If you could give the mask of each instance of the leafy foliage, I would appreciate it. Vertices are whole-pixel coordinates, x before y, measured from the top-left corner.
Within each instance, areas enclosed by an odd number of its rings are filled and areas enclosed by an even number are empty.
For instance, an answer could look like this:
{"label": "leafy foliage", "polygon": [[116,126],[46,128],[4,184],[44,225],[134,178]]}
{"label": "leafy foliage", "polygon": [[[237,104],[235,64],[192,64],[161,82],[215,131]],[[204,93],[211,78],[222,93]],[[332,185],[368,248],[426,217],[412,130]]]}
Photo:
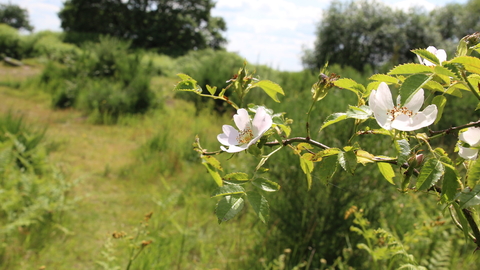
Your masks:
{"label": "leafy foliage", "polygon": [[17,29],[24,29],[29,31],[33,31],[34,27],[30,24],[29,20],[28,11],[15,4],[7,3],[9,4],[0,4],[0,23],[3,23]]}

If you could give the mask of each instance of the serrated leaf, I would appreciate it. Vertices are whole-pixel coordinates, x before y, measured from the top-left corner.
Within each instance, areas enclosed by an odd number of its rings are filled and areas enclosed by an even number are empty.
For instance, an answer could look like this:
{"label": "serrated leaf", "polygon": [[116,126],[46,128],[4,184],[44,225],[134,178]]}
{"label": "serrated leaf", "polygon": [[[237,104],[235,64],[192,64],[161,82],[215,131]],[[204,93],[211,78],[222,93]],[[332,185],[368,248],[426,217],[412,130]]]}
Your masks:
{"label": "serrated leaf", "polygon": [[[384,74],[374,74],[368,79],[371,80],[380,82],[384,82],[388,84],[396,84],[398,83],[398,79],[392,76],[391,76]],[[378,86],[377,87],[378,89]]]}
{"label": "serrated leaf", "polygon": [[421,73],[432,73],[432,68],[429,67],[421,64],[411,63],[410,63],[408,64],[399,65],[393,68],[388,74],[391,75],[414,74]]}
{"label": "serrated leaf", "polygon": [[338,160],[337,156],[333,155],[329,156],[327,156],[323,157],[321,162],[318,163],[317,168],[317,174],[321,182],[326,185],[328,182],[333,176],[336,170],[338,162]]}
{"label": "serrated leaf", "polygon": [[253,185],[264,191],[269,192],[275,192],[279,190],[280,190],[280,185],[277,183],[262,177],[258,178],[255,178],[252,182]]}
{"label": "serrated leaf", "polygon": [[343,78],[334,82],[334,84],[336,87],[346,89],[351,91],[355,93],[356,94],[365,92],[365,87],[361,84],[360,84],[353,80],[348,78]]}
{"label": "serrated leaf", "polygon": [[197,85],[197,81],[185,74],[179,73],[181,74],[177,74],[182,80],[175,86],[174,91],[191,91],[199,93],[203,92],[202,91],[201,87]]}
{"label": "serrated leaf", "polygon": [[468,50],[468,46],[467,42],[463,39],[461,39],[457,46],[456,56],[463,56],[467,55]]}
{"label": "serrated leaf", "polygon": [[347,119],[347,114],[345,113],[334,113],[327,117],[327,118],[322,125],[320,129],[320,131],[326,127],[333,124],[337,123],[343,120]]}
{"label": "serrated leaf", "polygon": [[366,151],[362,150],[357,150],[355,153],[357,157],[357,162],[363,164],[361,165],[366,165],[367,163],[371,163],[375,162],[374,160],[375,156],[372,154]]}
{"label": "serrated leaf", "polygon": [[398,155],[397,160],[398,158],[398,165],[401,165],[406,162],[410,154],[410,146],[407,140],[405,139],[401,139],[403,140],[399,140],[395,141],[395,147],[397,151]]}
{"label": "serrated leaf", "polygon": [[444,171],[444,168],[440,160],[432,158],[432,159],[427,160],[423,166],[417,179],[417,181],[416,185],[418,190],[426,190],[436,183],[442,176]]}
{"label": "serrated leaf", "polygon": [[461,225],[464,235],[466,242],[469,238],[469,234],[468,229],[469,227],[468,222],[463,212],[460,208],[458,204],[454,202],[452,205],[453,206],[456,213],[458,219]]}
{"label": "serrated leaf", "polygon": [[250,204],[256,213],[259,218],[263,223],[267,223],[269,219],[269,211],[270,213],[268,201],[266,200],[264,196],[259,193],[255,191],[250,191],[248,192],[247,193],[247,197]]}
{"label": "serrated leaf", "polygon": [[219,187],[223,185],[223,183],[222,179],[216,168],[209,163],[205,161],[201,163],[207,168],[207,170]]}
{"label": "serrated leaf", "polygon": [[280,102],[280,101],[277,96],[277,94],[285,95],[283,90],[280,85],[277,84],[269,80],[262,80],[252,84],[251,88],[256,87],[263,89],[265,93],[271,97],[275,102]]}
{"label": "serrated leaf", "polygon": [[204,161],[213,166],[216,170],[223,171],[223,167],[222,169],[221,164],[216,158],[212,156],[202,155],[201,157]]}
{"label": "serrated leaf", "polygon": [[381,173],[386,180],[393,185],[395,185],[393,178],[395,177],[395,173],[391,165],[392,164],[381,162],[377,162],[377,165]]}
{"label": "serrated leaf", "polygon": [[439,92],[444,93],[445,89],[441,84],[433,80],[431,80],[424,84],[423,88],[425,89]]}
{"label": "serrated leaf", "polygon": [[357,164],[357,158],[354,151],[350,151],[346,152],[340,152],[338,155],[338,162],[344,170],[352,174],[354,174]]}
{"label": "serrated leaf", "polygon": [[459,187],[460,187],[459,183],[459,179],[458,172],[453,166],[445,163],[442,163],[445,169],[443,180],[441,199],[442,203],[446,203],[450,202],[454,199]]}
{"label": "serrated leaf", "polygon": [[434,54],[430,52],[425,49],[417,49],[413,50],[410,50],[418,56],[426,60],[427,60],[436,65],[440,65],[440,61],[439,60]]}
{"label": "serrated leaf", "polygon": [[218,219],[219,224],[225,221],[227,221],[233,218],[234,217],[243,209],[244,205],[244,200],[242,197],[236,196],[224,196],[218,203],[215,211]]}
{"label": "serrated leaf", "polygon": [[471,162],[470,165],[467,175],[467,180],[468,186],[473,187],[477,187],[480,181],[480,159],[478,159],[476,160]]}
{"label": "serrated leaf", "polygon": [[419,89],[426,83],[431,79],[431,77],[423,74],[415,74],[406,78],[406,79],[401,86],[399,90],[399,93],[401,97],[401,103],[402,105],[406,104]]}
{"label": "serrated leaf", "polygon": [[469,190],[471,191],[466,193],[465,192],[461,192],[460,196],[458,198],[460,203],[460,207],[463,208],[469,207],[480,204],[480,185],[477,185],[473,190]]}
{"label": "serrated leaf", "polygon": [[348,118],[351,118],[363,120],[368,119],[372,114],[370,107],[364,105],[360,107],[357,107],[349,105],[349,109],[346,114]]}
{"label": "serrated leaf", "polygon": [[211,198],[222,196],[239,194],[243,194],[245,193],[245,189],[241,186],[237,185],[225,185],[218,188],[212,193]]}
{"label": "serrated leaf", "polygon": [[437,96],[433,98],[432,103],[433,104],[435,104],[437,108],[437,112],[438,111],[436,119],[434,123],[436,124],[441,119],[445,105],[446,105],[447,99],[443,96]]}
{"label": "serrated leaf", "polygon": [[458,63],[462,64],[467,71],[473,73],[480,74],[480,59],[475,57],[467,56],[459,56],[461,57],[457,57],[449,61],[451,63]]}
{"label": "serrated leaf", "polygon": [[224,181],[234,184],[243,184],[249,181],[250,180],[248,174],[240,172],[234,172],[236,173],[231,173],[224,176]]}
{"label": "serrated leaf", "polygon": [[446,67],[442,66],[435,66],[433,70],[436,75],[441,75],[453,78],[454,79],[458,79],[456,74]]}

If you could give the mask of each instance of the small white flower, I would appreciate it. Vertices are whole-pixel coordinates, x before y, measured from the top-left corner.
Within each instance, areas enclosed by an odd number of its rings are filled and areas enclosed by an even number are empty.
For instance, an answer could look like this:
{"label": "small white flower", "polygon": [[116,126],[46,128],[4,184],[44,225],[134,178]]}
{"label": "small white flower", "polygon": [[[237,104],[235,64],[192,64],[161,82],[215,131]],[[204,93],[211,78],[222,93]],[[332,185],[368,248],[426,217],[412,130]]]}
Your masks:
{"label": "small white flower", "polygon": [[[445,50],[441,49],[437,49],[433,46],[429,46],[426,50],[430,52],[435,55],[438,59],[440,63],[440,64],[444,61],[446,61],[447,57]],[[419,56],[417,55],[418,58],[420,63],[427,66],[435,66],[435,64],[425,59],[423,59]]]}
{"label": "small white flower", "polygon": [[403,131],[412,131],[431,125],[435,120],[438,112],[436,105],[430,105],[420,112],[419,111],[424,101],[424,92],[421,88],[417,93],[413,95],[410,101],[403,106],[400,106],[400,95],[397,99],[397,107],[393,103],[392,96],[388,86],[385,82],[381,82],[377,90],[372,91],[369,98],[369,105],[373,112],[377,123],[383,128],[387,130],[395,129]]}
{"label": "small white flower", "polygon": [[266,111],[265,107],[258,107],[253,122],[249,116],[247,110],[239,108],[233,118],[238,130],[229,125],[223,125],[222,129],[223,133],[218,135],[217,138],[220,143],[228,147],[228,149],[221,145],[221,150],[231,153],[239,152],[246,149],[257,142],[262,136],[272,125],[272,117]]}
{"label": "small white flower", "polygon": [[469,160],[473,160],[477,158],[479,150],[472,147],[476,147],[480,146],[480,128],[478,127],[470,127],[464,132],[459,134],[459,140],[462,142],[469,144],[472,148],[468,147],[465,147],[460,144],[458,145],[459,149],[459,155],[463,158]]}

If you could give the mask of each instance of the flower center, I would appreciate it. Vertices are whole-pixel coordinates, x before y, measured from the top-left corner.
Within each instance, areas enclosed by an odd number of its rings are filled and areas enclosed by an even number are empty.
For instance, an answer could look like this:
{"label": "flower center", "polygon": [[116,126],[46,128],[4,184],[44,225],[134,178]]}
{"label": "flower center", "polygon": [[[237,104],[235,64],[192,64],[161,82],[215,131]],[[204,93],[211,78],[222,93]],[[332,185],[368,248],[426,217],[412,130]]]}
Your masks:
{"label": "flower center", "polygon": [[410,117],[413,116],[413,112],[406,107],[404,106],[402,107],[401,108],[400,105],[396,106],[391,110],[387,111],[387,114],[392,116],[392,122],[398,116],[404,114]]}
{"label": "flower center", "polygon": [[251,141],[254,137],[253,133],[250,127],[248,127],[243,130],[239,132],[239,134],[236,138],[239,144],[245,144]]}

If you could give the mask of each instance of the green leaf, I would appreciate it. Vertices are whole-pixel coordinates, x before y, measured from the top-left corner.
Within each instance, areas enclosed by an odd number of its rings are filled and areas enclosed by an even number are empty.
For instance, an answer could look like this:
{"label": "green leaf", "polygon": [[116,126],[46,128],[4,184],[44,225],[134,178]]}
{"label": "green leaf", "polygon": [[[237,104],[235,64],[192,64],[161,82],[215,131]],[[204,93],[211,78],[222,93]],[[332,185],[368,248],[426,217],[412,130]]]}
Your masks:
{"label": "green leaf", "polygon": [[477,186],[480,181],[480,159],[478,159],[476,160],[471,162],[470,165],[467,175],[467,178],[468,186],[473,187],[477,187]]}
{"label": "green leaf", "polygon": [[313,171],[314,165],[312,161],[311,161],[305,154],[300,157],[300,165],[307,178],[307,188],[310,189],[311,187],[312,181],[311,172]]}
{"label": "green leaf", "polygon": [[415,74],[406,78],[406,79],[401,86],[399,90],[399,93],[401,97],[401,103],[402,105],[406,104],[417,91],[426,83],[431,79],[431,77],[423,74]]}
{"label": "green leaf", "polygon": [[444,93],[445,89],[441,84],[433,80],[431,80],[427,82],[423,87],[425,89],[439,92]]}
{"label": "green leaf", "polygon": [[469,234],[468,229],[469,227],[468,222],[463,212],[460,208],[458,204],[454,202],[454,203],[451,204],[453,205],[457,215],[457,217],[460,222],[464,235],[466,242],[469,238]]}
{"label": "green leaf", "polygon": [[245,189],[241,186],[237,185],[225,185],[218,188],[212,193],[211,198],[217,197],[220,196],[232,195],[239,194],[243,194],[245,193]]}
{"label": "green leaf", "polygon": [[327,117],[327,118],[322,125],[320,129],[320,131],[326,127],[330,125],[334,124],[343,120],[347,119],[347,114],[345,113],[334,113]]}
{"label": "green leaf", "polygon": [[410,154],[410,146],[407,140],[405,139],[401,139],[403,140],[399,140],[395,141],[395,147],[397,151],[398,155],[397,160],[398,158],[398,165],[402,166],[401,165],[406,162]]}
{"label": "green leaf", "polygon": [[411,63],[410,63],[408,64],[399,65],[393,68],[388,74],[391,75],[414,74],[421,73],[432,73],[432,68],[429,67],[421,64]]}
{"label": "green leaf", "polygon": [[338,161],[342,168],[346,171],[352,174],[354,174],[357,164],[357,158],[354,151],[349,151],[347,152],[340,152],[338,155]]}
{"label": "green leaf", "polygon": [[417,185],[418,190],[426,190],[436,183],[442,176],[444,171],[444,168],[440,160],[432,158],[432,159],[427,160],[423,166],[417,180],[416,187]]}
{"label": "green leaf", "polygon": [[435,96],[432,101],[432,104],[435,104],[438,110],[437,117],[434,123],[436,124],[441,119],[445,105],[446,105],[447,99],[443,96]]}
{"label": "green leaf", "polygon": [[391,165],[392,164],[381,162],[377,162],[377,165],[381,173],[387,181],[393,185],[395,185],[393,178],[395,177],[395,173]]}
{"label": "green leaf", "polygon": [[329,155],[331,156],[326,156],[322,158],[322,161],[318,163],[317,169],[318,175],[321,182],[326,185],[328,182],[333,176],[337,168],[338,160],[338,158],[334,155]]}
{"label": "green leaf", "polygon": [[202,91],[201,87],[197,85],[197,81],[185,74],[179,73],[181,74],[177,74],[182,80],[175,86],[174,91],[192,91],[197,93],[201,93]]}
{"label": "green leaf", "polygon": [[461,193],[458,199],[459,199],[461,208],[464,208],[480,204],[480,195],[479,197],[480,189],[480,185],[476,185],[474,189],[467,193],[461,192]]}
{"label": "green leaf", "polygon": [[208,91],[211,95],[214,95],[216,91],[217,87],[215,86],[216,87],[212,87],[208,85],[206,85],[206,87]]}
{"label": "green leaf", "polygon": [[458,190],[456,190],[460,187],[459,183],[459,180],[458,171],[451,165],[445,163],[441,163],[443,164],[445,169],[442,188],[441,201],[443,203],[447,203],[453,201]]}
{"label": "green leaf", "polygon": [[347,78],[343,78],[334,82],[334,84],[336,87],[346,89],[351,91],[355,93],[355,94],[364,93],[366,90],[364,86],[351,79]]}
{"label": "green leaf", "polygon": [[466,56],[468,52],[468,47],[467,42],[463,39],[461,39],[457,46],[456,56]]}
{"label": "green leaf", "polygon": [[223,167],[222,169],[221,164],[215,157],[211,156],[203,155],[201,157],[203,161],[204,161],[213,166],[213,168],[214,168],[219,171],[223,171]]}
{"label": "green leaf", "polygon": [[414,53],[424,59],[427,60],[436,65],[440,65],[440,61],[439,60],[434,54],[430,52],[425,49],[416,49],[414,50],[410,50]]}
{"label": "green leaf", "polygon": [[234,217],[243,209],[244,205],[244,200],[242,197],[236,196],[224,196],[218,203],[215,211],[218,219],[219,224],[225,221],[227,221],[233,218]]}
{"label": "green leaf", "polygon": [[202,162],[202,163],[207,169],[207,170],[219,187],[223,185],[223,183],[222,179],[216,168],[209,163],[207,162]]}
{"label": "green leaf", "polygon": [[250,88],[257,87],[259,87],[263,89],[265,93],[271,97],[275,102],[279,102],[281,101],[277,98],[277,94],[285,95],[283,90],[280,85],[277,84],[269,80],[262,80],[253,84]]}
{"label": "green leaf", "polygon": [[277,183],[262,177],[258,178],[255,178],[252,182],[253,185],[264,191],[269,192],[275,192],[279,190],[280,190],[280,185]]}
{"label": "green leaf", "polygon": [[372,114],[372,112],[369,106],[361,105],[363,106],[357,107],[349,105],[349,109],[346,113],[348,118],[351,118],[364,120],[369,118]]}
{"label": "green leaf", "polygon": [[243,184],[249,181],[250,180],[248,174],[240,172],[234,172],[236,173],[231,173],[224,176],[224,181],[233,184]]}
{"label": "green leaf", "polygon": [[449,69],[443,66],[435,66],[433,70],[436,75],[441,75],[449,77],[452,77],[454,79],[458,79],[456,74]]}
{"label": "green leaf", "polygon": [[255,191],[250,191],[248,192],[247,193],[247,197],[249,202],[261,221],[264,223],[267,223],[269,219],[269,211],[270,213],[268,201],[266,200],[264,196],[259,193]]}
{"label": "green leaf", "polygon": [[449,61],[451,63],[458,63],[462,64],[467,71],[473,73],[480,74],[480,59],[475,57],[467,56],[459,56],[461,57],[457,57]]}
{"label": "green leaf", "polygon": [[392,76],[391,76],[384,74],[374,74],[376,75],[372,75],[369,79],[370,80],[382,82],[384,82],[388,84],[396,84],[398,83],[398,79]]}

